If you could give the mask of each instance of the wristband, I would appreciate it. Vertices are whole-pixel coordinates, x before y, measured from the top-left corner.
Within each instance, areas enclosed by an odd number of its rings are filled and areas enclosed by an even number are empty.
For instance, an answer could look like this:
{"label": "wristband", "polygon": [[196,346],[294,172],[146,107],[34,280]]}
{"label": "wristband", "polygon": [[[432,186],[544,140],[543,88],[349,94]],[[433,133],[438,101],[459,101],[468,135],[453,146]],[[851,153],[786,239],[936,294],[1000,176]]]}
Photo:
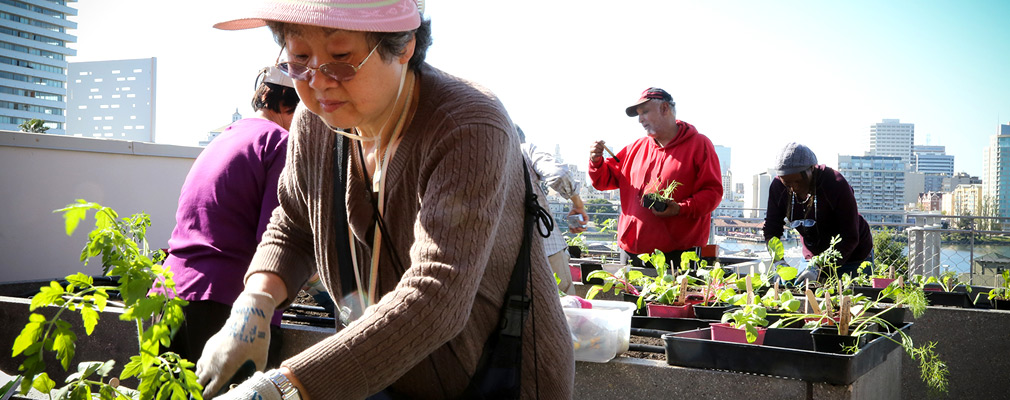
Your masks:
{"label": "wristband", "polygon": [[280,392],[283,400],[301,400],[298,389],[294,386],[286,376],[275,369],[265,372],[268,378],[277,388]]}

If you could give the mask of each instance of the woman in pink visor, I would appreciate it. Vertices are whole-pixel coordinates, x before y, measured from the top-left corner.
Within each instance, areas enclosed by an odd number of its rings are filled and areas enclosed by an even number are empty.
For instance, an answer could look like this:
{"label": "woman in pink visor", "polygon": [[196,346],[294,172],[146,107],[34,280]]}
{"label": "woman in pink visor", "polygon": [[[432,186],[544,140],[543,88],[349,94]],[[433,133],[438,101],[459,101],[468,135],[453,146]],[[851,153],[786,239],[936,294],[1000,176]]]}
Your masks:
{"label": "woman in pink visor", "polygon": [[[542,245],[530,210],[529,183],[512,121],[498,98],[484,88],[436,69],[423,61],[431,39],[430,20],[423,20],[420,0],[266,0],[237,18],[214,26],[228,30],[268,26],[281,48],[276,65],[293,79],[301,101],[293,120],[286,164],[279,181],[279,202],[245,277],[245,287],[222,330],[210,339],[198,363],[197,374],[208,398],[319,399],[571,398],[574,379],[573,345]],[[338,330],[310,348],[281,362],[279,369],[256,373],[244,381],[234,378],[243,365],[265,366],[271,312],[292,302],[305,281],[316,272],[341,309]],[[242,382],[229,391],[228,382]]]}

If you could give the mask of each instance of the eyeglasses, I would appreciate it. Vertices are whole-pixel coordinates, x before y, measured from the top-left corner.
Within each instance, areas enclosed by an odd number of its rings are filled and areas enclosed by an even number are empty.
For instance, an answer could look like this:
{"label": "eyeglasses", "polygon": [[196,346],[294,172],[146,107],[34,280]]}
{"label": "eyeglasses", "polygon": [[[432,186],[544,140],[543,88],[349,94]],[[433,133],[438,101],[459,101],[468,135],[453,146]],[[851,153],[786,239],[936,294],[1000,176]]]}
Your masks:
{"label": "eyeglasses", "polygon": [[335,80],[341,82],[348,81],[354,78],[357,72],[368,60],[375,52],[381,43],[381,39],[370,52],[357,66],[344,62],[337,62],[325,63],[314,68],[302,63],[290,61],[276,63],[277,68],[294,80],[307,81],[311,79],[313,75],[313,71],[318,71]]}
{"label": "eyeglasses", "polygon": [[795,193],[793,193],[789,205],[787,213],[788,217],[785,222],[788,227],[793,229],[803,226],[801,227],[809,228],[815,226],[817,215],[817,196],[813,194],[813,203],[814,219],[806,219],[792,220],[793,214],[793,204],[796,202],[795,197]]}
{"label": "eyeglasses", "polygon": [[816,221],[813,219],[802,219],[800,220],[788,221],[787,224],[790,228],[797,228],[801,226],[809,228],[815,225]]}

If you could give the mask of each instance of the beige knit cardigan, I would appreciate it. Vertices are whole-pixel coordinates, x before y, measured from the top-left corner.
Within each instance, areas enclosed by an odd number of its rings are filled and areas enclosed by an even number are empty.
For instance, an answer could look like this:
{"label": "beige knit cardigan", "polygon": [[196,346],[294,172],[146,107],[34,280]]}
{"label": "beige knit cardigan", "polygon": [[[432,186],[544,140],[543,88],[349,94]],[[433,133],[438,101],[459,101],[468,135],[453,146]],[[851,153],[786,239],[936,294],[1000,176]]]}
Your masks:
{"label": "beige knit cardigan", "polygon": [[[387,169],[384,220],[393,244],[382,241],[377,293],[382,297],[355,322],[285,362],[313,399],[362,399],[387,387],[411,398],[453,398],[462,392],[475,368],[487,337],[497,325],[505,291],[518,254],[523,226],[524,175],[518,141],[504,107],[492,93],[474,84],[449,75],[425,64],[418,73],[419,91],[417,108]],[[284,277],[291,302],[304,282],[317,268],[322,280],[337,299],[341,298],[338,271],[331,218],[333,149],[336,135],[316,116],[300,106],[292,126],[287,163],[279,183],[279,203],[250,268],[250,273],[268,271]],[[574,363],[570,333],[558,301],[555,282],[543,251],[542,240],[532,240],[534,309],[523,330],[523,397],[547,399],[570,399],[574,378]],[[355,146],[349,163],[346,201],[351,229],[359,247],[359,269],[368,271],[373,215]],[[388,247],[395,247],[405,271],[396,271]]]}

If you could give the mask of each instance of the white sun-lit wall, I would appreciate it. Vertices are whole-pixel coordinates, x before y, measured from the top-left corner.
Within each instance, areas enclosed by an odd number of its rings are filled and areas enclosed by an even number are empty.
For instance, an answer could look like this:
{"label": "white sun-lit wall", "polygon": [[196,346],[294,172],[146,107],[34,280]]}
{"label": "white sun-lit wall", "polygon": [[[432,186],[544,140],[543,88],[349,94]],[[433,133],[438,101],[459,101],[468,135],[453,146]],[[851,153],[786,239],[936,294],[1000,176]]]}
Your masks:
{"label": "white sun-lit wall", "polygon": [[69,63],[67,127],[68,135],[86,137],[105,138],[151,142],[155,142],[156,58],[120,60]]}

